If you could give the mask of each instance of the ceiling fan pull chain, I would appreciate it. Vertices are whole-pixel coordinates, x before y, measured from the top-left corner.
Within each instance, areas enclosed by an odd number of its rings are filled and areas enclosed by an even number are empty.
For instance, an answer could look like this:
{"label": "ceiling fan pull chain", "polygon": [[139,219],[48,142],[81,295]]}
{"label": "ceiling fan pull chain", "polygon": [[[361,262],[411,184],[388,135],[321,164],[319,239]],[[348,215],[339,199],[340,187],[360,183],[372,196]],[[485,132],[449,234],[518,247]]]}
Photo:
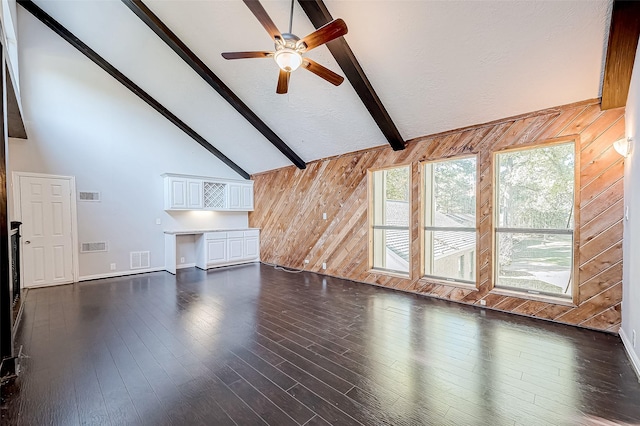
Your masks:
{"label": "ceiling fan pull chain", "polygon": [[294,4],[294,0],[292,0],[291,3],[290,15],[289,26],[289,33],[292,34],[292,24],[293,16]]}

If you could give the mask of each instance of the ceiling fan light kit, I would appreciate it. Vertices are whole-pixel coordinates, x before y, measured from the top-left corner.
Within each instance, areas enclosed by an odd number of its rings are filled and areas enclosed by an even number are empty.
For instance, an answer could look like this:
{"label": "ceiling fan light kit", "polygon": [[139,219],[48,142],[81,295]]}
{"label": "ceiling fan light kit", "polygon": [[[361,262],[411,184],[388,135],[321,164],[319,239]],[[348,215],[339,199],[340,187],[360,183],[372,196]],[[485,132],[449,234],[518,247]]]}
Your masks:
{"label": "ceiling fan light kit", "polygon": [[275,44],[275,51],[229,52],[222,53],[223,58],[229,60],[236,59],[259,58],[273,57],[280,70],[276,92],[281,95],[288,92],[289,74],[301,66],[312,73],[337,86],[343,82],[344,78],[325,67],[303,56],[304,53],[346,34],[348,30],[346,25],[342,19],[335,19],[308,35],[302,39],[291,33],[293,14],[293,0],[291,4],[291,11],[288,33],[281,34],[258,0],[243,0],[246,5],[271,36]]}
{"label": "ceiling fan light kit", "polygon": [[288,72],[294,71],[301,66],[303,61],[301,52],[306,46],[298,44],[299,42],[299,38],[293,34],[287,33],[283,33],[281,38],[276,38],[274,58],[281,70]]}

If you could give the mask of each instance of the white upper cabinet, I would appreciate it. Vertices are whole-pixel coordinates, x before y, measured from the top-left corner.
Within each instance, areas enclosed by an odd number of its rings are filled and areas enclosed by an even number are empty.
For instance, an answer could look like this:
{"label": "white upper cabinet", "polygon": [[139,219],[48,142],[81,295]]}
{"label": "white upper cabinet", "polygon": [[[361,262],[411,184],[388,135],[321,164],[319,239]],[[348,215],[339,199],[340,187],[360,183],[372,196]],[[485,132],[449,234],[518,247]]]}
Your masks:
{"label": "white upper cabinet", "polygon": [[242,193],[241,198],[241,210],[252,211],[254,210],[253,189],[253,184],[249,185],[242,185],[241,190]]}
{"label": "white upper cabinet", "polygon": [[177,209],[182,210],[203,209],[202,181],[184,177],[172,176],[167,176],[165,179],[165,210],[170,210]]}
{"label": "white upper cabinet", "polygon": [[171,174],[164,174],[165,186],[165,210],[205,210],[228,211],[252,211],[254,206],[253,199],[253,181],[239,181],[208,177],[191,176]]}
{"label": "white upper cabinet", "polygon": [[244,185],[232,183],[228,185],[228,189],[229,197],[228,196],[229,204],[229,208],[232,209],[237,210],[241,209],[242,205],[241,200],[242,189]]}
{"label": "white upper cabinet", "polygon": [[187,179],[187,205],[189,209],[203,209],[203,182],[199,180]]}

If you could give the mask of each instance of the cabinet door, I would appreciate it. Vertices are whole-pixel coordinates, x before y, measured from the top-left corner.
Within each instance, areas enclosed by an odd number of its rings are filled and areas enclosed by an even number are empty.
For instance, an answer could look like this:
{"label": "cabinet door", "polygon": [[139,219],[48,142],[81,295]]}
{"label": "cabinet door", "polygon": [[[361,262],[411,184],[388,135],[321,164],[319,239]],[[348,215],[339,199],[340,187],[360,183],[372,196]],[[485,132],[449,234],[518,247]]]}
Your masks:
{"label": "cabinet door", "polygon": [[228,256],[227,260],[230,262],[235,261],[242,260],[244,256],[243,251],[243,238],[229,238],[227,241]]}
{"label": "cabinet door", "polygon": [[250,237],[245,237],[244,242],[244,255],[245,259],[259,259],[259,238],[256,236],[248,236]]}
{"label": "cabinet door", "polygon": [[169,209],[184,209],[188,208],[187,193],[187,180],[183,178],[169,178],[168,182],[169,188]]}
{"label": "cabinet door", "polygon": [[253,194],[253,185],[243,185],[242,187],[241,202],[241,206],[242,210],[251,211],[254,209]]}
{"label": "cabinet door", "polygon": [[187,208],[192,209],[203,209],[203,182],[200,180],[195,180],[189,179],[186,181],[187,193]]}
{"label": "cabinet door", "polygon": [[237,184],[229,184],[228,187],[229,192],[228,195],[228,199],[229,203],[228,208],[231,209],[241,209],[241,185]]}
{"label": "cabinet door", "polygon": [[208,240],[206,245],[207,249],[207,265],[225,263],[227,260],[227,250],[226,243],[227,241],[223,239],[217,240]]}

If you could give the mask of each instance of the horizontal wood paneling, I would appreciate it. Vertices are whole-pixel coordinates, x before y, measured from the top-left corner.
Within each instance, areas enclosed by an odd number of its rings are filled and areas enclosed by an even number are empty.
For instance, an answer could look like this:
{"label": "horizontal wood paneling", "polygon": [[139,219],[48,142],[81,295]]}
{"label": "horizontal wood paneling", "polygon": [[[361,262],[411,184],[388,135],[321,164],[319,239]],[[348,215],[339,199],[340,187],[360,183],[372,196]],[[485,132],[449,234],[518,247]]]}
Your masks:
{"label": "horizontal wood paneling", "polygon": [[[250,226],[262,228],[261,253],[263,261],[297,269],[306,269],[320,273],[466,303],[478,304],[481,299],[491,308],[615,332],[620,322],[623,202],[622,197],[623,159],[611,149],[612,143],[624,135],[624,109],[602,111],[597,99],[477,126],[412,140],[402,152],[382,147],[312,162],[305,171],[289,167],[253,176],[255,183],[255,211],[249,214]],[[576,136],[580,145],[579,250],[579,262],[577,306],[573,307],[492,293],[493,273],[492,267],[493,189],[492,153],[499,150],[566,136]],[[470,153],[478,154],[479,167],[479,244],[477,252],[478,288],[464,288],[433,282],[420,277],[420,183],[418,165],[420,161],[440,159]],[[406,164],[412,165],[411,241],[412,253],[410,279],[387,275],[368,270],[367,170]],[[327,262],[327,270],[322,270],[322,262]],[[324,211],[328,220],[321,219]]]}

